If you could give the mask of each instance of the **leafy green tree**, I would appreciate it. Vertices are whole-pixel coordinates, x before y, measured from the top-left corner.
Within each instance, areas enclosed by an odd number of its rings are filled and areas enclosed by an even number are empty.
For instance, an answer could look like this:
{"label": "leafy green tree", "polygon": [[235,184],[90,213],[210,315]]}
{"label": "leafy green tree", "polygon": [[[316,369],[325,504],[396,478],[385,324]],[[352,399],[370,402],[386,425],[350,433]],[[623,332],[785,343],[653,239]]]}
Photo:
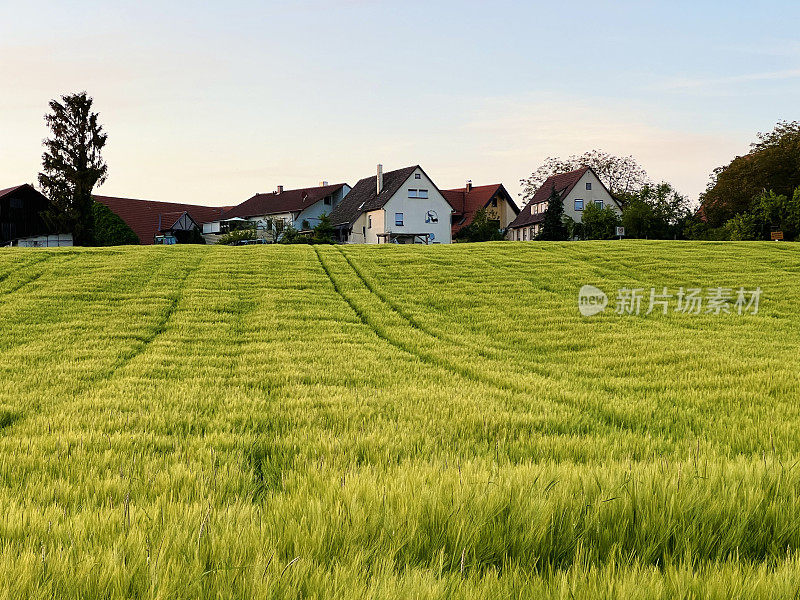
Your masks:
{"label": "leafy green tree", "polygon": [[256,231],[255,227],[237,229],[224,234],[219,237],[216,244],[223,245],[229,245],[239,241],[248,240],[256,240]]}
{"label": "leafy green tree", "polygon": [[544,215],[541,232],[537,235],[537,240],[553,241],[569,240],[567,228],[563,220],[563,202],[554,186],[553,186]]}
{"label": "leafy green tree", "polygon": [[657,228],[655,224],[656,217],[652,208],[649,204],[642,200],[635,198],[628,202],[623,212],[622,220],[622,224],[625,228],[625,237],[647,239],[654,237],[654,232]]}
{"label": "leafy green tree", "polygon": [[550,176],[579,169],[585,166],[590,166],[612,194],[623,196],[635,193],[649,181],[647,174],[632,156],[622,157],[616,156],[600,150],[592,150],[580,155],[572,155],[565,159],[556,157],[548,157],[542,165],[527,178],[521,180],[523,204],[527,203]]}
{"label": "leafy green tree", "polygon": [[44,194],[52,201],[53,209],[41,215],[52,228],[71,232],[75,245],[90,245],[94,243],[94,213],[92,193],[95,186],[104,182],[107,177],[107,166],[100,154],[107,141],[107,135],[98,121],[98,114],[92,111],[93,99],[84,92],[75,94],[62,96],[61,101],[53,100],[49,103],[51,113],[45,116],[45,121],[51,132],[51,137],[44,141],[43,168],[38,178]]}
{"label": "leafy green tree", "polygon": [[582,215],[582,227],[584,239],[612,239],[615,235],[615,228],[620,225],[620,217],[609,205],[601,208],[592,201],[585,208]]}
{"label": "leafy green tree", "polygon": [[467,226],[458,231],[455,237],[456,241],[467,242],[475,242],[498,241],[503,239],[503,234],[499,226],[499,221],[490,218],[486,209],[483,208],[476,211],[472,222]]}
{"label": "leafy green tree", "polygon": [[290,225],[284,229],[278,243],[285,244],[307,244],[311,243],[311,236],[302,233]]}
{"label": "leafy green tree", "polygon": [[783,121],[778,123],[772,132],[758,134],[758,141],[751,145],[751,150],[747,155],[734,158],[727,166],[717,168],[707,189],[701,196],[702,211],[711,227],[719,227],[737,214],[750,211],[765,190],[771,190],[777,194],[791,198],[795,189],[800,185],[800,121],[789,122]]}
{"label": "leafy green tree", "polygon": [[727,221],[725,225],[726,234],[727,239],[736,241],[749,240],[756,240],[761,238],[760,231],[762,227],[755,215],[748,213],[740,213]]}
{"label": "leafy green tree", "polygon": [[684,237],[684,229],[691,212],[688,199],[677,191],[668,183],[664,182],[656,185],[648,184],[642,187],[637,193],[629,195],[623,211],[622,223],[626,230],[626,236],[638,238],[663,239],[674,239]]}
{"label": "leafy green tree", "polygon": [[724,229],[730,239],[741,240],[761,240],[770,239],[770,233],[773,229],[783,231],[785,240],[795,240],[800,234],[800,187],[798,187],[791,196],[780,195],[773,192],[763,193],[759,196],[751,210],[737,214],[726,222]]}
{"label": "leafy green tree", "polygon": [[103,204],[98,202],[94,202],[92,219],[94,226],[94,241],[97,246],[136,245],[141,242],[135,232],[118,216],[113,211]]}
{"label": "leafy green tree", "polygon": [[312,243],[317,244],[331,244],[335,243],[335,230],[327,214],[323,213],[320,217],[317,225],[313,229]]}

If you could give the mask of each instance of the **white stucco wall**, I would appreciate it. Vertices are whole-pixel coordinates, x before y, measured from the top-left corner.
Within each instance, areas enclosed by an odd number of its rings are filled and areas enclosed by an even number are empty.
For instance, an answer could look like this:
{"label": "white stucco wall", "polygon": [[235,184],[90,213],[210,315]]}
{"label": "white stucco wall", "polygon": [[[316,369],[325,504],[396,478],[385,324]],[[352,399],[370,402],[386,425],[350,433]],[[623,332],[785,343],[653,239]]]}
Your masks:
{"label": "white stucco wall", "polygon": [[[592,171],[587,171],[564,200],[564,214],[570,217],[577,222],[582,222],[582,211],[575,211],[575,200],[580,199],[584,200],[584,208],[591,202],[602,200],[604,207],[610,206],[616,212],[621,215],[622,211],[599,180]],[[586,190],[586,183],[591,183],[592,190]]]}
{"label": "white stucco wall", "polygon": [[330,214],[333,209],[343,198],[351,190],[350,186],[346,185],[332,194],[332,204],[326,205],[323,199],[319,201],[307,208],[298,215],[293,225],[296,229],[301,230],[303,221],[307,220],[311,229],[319,223],[319,219],[322,214]]}
{"label": "white stucco wall", "polygon": [[[433,243],[451,243],[451,214],[452,208],[421,169],[417,169],[386,204],[383,209],[385,214],[385,232],[422,234],[427,232],[434,235]],[[428,199],[409,198],[409,189],[426,189],[428,193]],[[431,210],[435,212],[438,217],[438,223],[426,223],[426,214]],[[403,226],[395,226],[395,213],[404,213]],[[420,179],[415,178],[416,174],[420,175]]]}

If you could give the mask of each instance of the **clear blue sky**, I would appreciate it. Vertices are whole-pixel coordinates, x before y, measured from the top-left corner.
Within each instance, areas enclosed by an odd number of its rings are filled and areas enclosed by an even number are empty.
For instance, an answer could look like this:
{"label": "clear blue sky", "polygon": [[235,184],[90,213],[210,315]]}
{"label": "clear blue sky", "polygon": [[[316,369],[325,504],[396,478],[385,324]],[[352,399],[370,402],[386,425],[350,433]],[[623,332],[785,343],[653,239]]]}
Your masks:
{"label": "clear blue sky", "polygon": [[110,135],[106,156],[111,173],[103,194],[213,204],[236,204],[254,193],[315,184],[322,180],[350,182],[372,174],[378,161],[388,170],[419,162],[441,187],[502,182],[516,195],[520,180],[549,155],[563,156],[595,148],[635,156],[656,180],[666,179],[694,198],[702,191],[712,169],[745,152],[758,131],[769,130],[779,120],[800,118],[800,6],[795,2],[692,1],[648,2],[437,2],[325,1],[136,2],[28,1],[0,5],[0,188],[35,179],[39,168],[47,100],[62,93],[87,89]]}

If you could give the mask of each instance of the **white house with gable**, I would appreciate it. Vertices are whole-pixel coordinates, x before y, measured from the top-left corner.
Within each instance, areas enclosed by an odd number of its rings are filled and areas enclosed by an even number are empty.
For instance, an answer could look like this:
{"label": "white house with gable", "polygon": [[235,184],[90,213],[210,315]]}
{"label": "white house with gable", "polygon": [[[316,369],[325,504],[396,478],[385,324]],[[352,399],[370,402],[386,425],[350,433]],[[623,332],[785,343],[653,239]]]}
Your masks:
{"label": "white house with gable", "polygon": [[540,231],[551,194],[554,188],[563,203],[563,214],[577,222],[582,222],[583,210],[592,202],[601,208],[610,207],[618,214],[622,215],[622,206],[613,196],[591,168],[587,166],[580,169],[551,176],[541,186],[530,201],[508,226],[507,238],[516,241],[532,240]]}
{"label": "white house with gable", "polygon": [[451,218],[452,208],[436,185],[418,165],[384,173],[382,165],[378,165],[376,176],[361,179],[333,210],[330,215],[331,222],[337,230],[340,242],[379,244],[386,243],[451,244]]}

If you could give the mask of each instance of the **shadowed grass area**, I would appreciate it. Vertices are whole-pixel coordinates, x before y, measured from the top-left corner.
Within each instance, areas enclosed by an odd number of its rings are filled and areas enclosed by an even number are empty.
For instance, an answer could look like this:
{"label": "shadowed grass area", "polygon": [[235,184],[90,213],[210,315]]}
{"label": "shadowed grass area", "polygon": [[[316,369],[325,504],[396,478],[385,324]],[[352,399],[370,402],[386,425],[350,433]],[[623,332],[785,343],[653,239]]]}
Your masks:
{"label": "shadowed grass area", "polygon": [[[47,250],[7,249],[0,256],[0,513],[0,596],[11,598],[400,598],[672,598],[793,598],[800,594],[800,407],[799,254],[791,244],[639,242],[578,243],[499,243],[427,247],[193,247]],[[587,283],[613,294],[621,287],[762,287],[759,314],[579,315],[576,292]]]}

